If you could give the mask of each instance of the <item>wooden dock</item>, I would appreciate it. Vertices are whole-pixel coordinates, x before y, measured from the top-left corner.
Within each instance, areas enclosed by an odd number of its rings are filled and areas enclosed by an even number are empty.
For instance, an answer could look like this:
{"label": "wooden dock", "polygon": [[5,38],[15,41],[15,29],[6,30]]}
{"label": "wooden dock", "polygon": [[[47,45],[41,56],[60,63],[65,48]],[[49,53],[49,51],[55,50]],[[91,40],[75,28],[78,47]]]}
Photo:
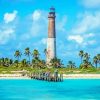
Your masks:
{"label": "wooden dock", "polygon": [[40,72],[42,73],[38,72],[39,73],[33,72],[35,73],[32,73],[28,76],[32,78],[31,79],[41,80],[45,81],[54,82],[62,82],[63,80],[63,74],[58,74],[52,73],[48,73]]}

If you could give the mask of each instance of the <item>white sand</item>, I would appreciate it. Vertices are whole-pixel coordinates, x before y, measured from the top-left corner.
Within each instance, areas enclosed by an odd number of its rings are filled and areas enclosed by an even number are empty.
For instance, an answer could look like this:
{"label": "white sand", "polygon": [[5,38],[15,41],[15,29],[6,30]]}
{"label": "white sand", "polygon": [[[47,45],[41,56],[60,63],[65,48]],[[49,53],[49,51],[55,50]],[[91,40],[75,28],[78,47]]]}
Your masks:
{"label": "white sand", "polygon": [[22,76],[22,74],[0,74],[0,79],[31,79],[27,76]]}
{"label": "white sand", "polygon": [[[63,78],[66,79],[100,79],[100,74],[63,74]],[[0,79],[32,79],[27,76],[22,76],[22,74],[0,74]]]}
{"label": "white sand", "polygon": [[63,78],[68,79],[100,79],[100,74],[63,74]]}

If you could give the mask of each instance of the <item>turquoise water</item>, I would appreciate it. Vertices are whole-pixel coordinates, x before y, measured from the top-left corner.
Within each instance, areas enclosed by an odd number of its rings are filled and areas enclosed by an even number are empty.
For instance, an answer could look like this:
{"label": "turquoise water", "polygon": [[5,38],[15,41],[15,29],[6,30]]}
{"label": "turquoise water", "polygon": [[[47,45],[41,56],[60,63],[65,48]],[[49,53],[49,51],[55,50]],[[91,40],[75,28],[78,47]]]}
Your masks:
{"label": "turquoise water", "polygon": [[64,80],[64,82],[49,82],[34,80],[0,80],[0,100],[100,100],[100,80],[84,80],[86,79],[80,80],[82,79],[77,80],[67,79],[69,80]]}

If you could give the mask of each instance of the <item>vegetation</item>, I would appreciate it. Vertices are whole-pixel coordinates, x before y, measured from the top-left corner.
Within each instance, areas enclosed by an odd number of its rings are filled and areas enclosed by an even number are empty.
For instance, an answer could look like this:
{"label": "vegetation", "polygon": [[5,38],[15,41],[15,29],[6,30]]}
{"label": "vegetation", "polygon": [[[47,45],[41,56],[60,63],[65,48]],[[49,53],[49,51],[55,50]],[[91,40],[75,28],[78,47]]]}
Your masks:
{"label": "vegetation", "polygon": [[[25,54],[24,52],[25,56],[27,56],[29,59],[29,65],[30,63],[30,57],[31,53],[29,48],[26,48],[25,50]],[[26,61],[25,58],[24,61]]]}
{"label": "vegetation", "polygon": [[[51,71],[51,72],[55,70],[56,69],[58,69],[60,73],[100,73],[100,54],[97,54],[96,57],[95,55],[91,61],[90,59],[91,57],[89,53],[82,51],[84,50],[79,51],[79,56],[81,61],[80,62],[80,66],[78,67],[74,64],[76,63],[72,61],[68,61],[67,65],[65,65],[63,64],[61,59],[55,58],[51,60],[49,65],[46,64],[46,61],[40,58],[40,54],[38,50],[36,49],[32,51],[34,52],[30,52],[30,48],[27,47],[25,50],[25,52],[23,54],[18,50],[15,51],[14,55],[16,59],[17,60],[15,60],[8,58],[0,58],[0,73],[14,73],[11,71],[17,71],[26,70],[32,72],[40,70],[47,71]],[[24,54],[26,56],[26,60],[25,58],[21,59],[20,59]],[[45,48],[44,53],[46,57],[46,55],[47,51]]]}

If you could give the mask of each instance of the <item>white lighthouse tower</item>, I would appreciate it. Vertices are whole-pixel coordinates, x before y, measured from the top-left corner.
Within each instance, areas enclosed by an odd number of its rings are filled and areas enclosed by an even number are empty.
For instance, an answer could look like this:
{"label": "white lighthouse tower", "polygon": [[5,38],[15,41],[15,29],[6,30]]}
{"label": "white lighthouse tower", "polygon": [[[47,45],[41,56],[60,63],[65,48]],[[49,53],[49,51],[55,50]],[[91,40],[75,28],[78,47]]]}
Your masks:
{"label": "white lighthouse tower", "polygon": [[55,16],[56,18],[55,13],[55,8],[51,7],[48,15],[48,33],[47,46],[47,63],[49,64],[51,60],[52,59],[56,57],[56,37],[55,24]]}

